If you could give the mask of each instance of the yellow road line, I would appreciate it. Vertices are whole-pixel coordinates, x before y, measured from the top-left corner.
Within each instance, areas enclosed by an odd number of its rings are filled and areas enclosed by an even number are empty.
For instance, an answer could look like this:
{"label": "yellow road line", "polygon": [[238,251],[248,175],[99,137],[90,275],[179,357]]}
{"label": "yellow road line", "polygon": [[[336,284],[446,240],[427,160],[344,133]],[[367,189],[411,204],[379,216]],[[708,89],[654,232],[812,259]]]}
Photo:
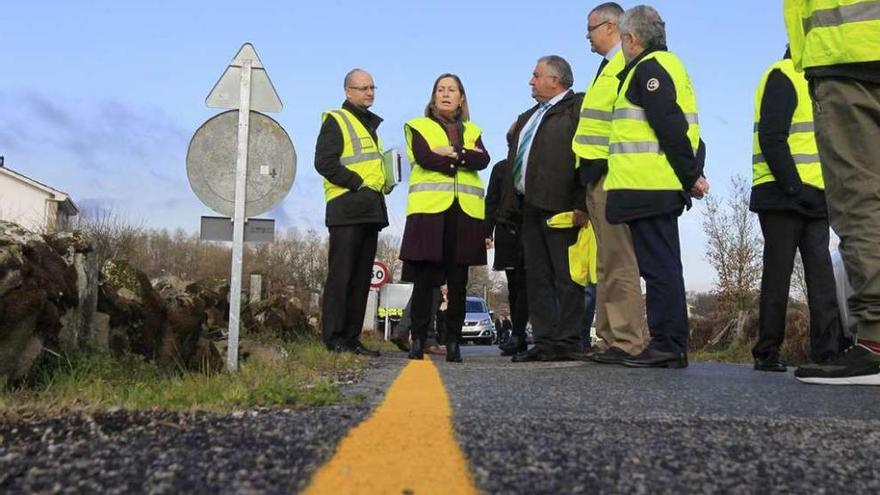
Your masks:
{"label": "yellow road line", "polygon": [[454,435],[449,400],[438,371],[429,358],[423,361],[410,361],[389,389],[383,402],[369,418],[351,430],[338,446],[335,454],[316,474],[304,493],[308,495],[339,494],[477,494],[467,463]]}

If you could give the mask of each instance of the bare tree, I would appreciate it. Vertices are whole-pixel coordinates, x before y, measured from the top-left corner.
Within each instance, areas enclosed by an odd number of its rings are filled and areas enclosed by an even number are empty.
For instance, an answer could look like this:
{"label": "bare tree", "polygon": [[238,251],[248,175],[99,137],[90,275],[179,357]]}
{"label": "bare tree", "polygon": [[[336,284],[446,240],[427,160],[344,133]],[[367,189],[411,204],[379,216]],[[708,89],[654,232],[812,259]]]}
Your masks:
{"label": "bare tree", "polygon": [[142,224],[135,224],[111,211],[95,209],[82,211],[76,218],[72,225],[73,229],[82,232],[95,243],[95,247],[98,258],[100,264],[111,258],[124,258],[129,259],[138,252],[139,248],[142,244],[145,230]]}
{"label": "bare tree", "polygon": [[802,258],[798,250],[795,259],[794,267],[792,275],[790,297],[803,303],[806,303],[807,299],[807,290],[805,273]]}
{"label": "bare tree", "polygon": [[491,271],[487,266],[474,266],[469,269],[469,276],[467,288],[467,294],[474,296],[485,297],[489,305],[493,308],[500,302],[506,302],[506,283],[500,273]]}
{"label": "bare tree", "polygon": [[383,234],[379,236],[377,248],[376,259],[386,264],[390,272],[390,281],[398,281],[402,273],[402,263],[399,259],[401,238],[387,234]]}
{"label": "bare tree", "polygon": [[740,319],[753,308],[761,276],[763,240],[759,235],[755,215],[748,209],[750,189],[747,179],[741,176],[736,176],[731,179],[732,193],[728,199],[707,196],[705,212],[702,222],[703,229],[708,239],[707,259],[716,271],[717,279],[713,290],[717,296],[719,314],[732,316],[737,315]]}

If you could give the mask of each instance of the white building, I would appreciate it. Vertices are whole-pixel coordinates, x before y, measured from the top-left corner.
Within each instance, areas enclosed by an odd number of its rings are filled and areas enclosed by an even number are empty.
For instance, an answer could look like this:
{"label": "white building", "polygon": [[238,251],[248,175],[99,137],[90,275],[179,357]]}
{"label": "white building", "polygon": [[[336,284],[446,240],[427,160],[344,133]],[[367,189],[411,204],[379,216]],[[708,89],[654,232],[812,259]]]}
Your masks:
{"label": "white building", "polygon": [[0,157],[0,219],[18,224],[30,230],[38,232],[47,232],[65,230],[69,227],[70,218],[78,214],[78,209],[68,194],[41,183],[6,167],[3,162],[3,157]]}

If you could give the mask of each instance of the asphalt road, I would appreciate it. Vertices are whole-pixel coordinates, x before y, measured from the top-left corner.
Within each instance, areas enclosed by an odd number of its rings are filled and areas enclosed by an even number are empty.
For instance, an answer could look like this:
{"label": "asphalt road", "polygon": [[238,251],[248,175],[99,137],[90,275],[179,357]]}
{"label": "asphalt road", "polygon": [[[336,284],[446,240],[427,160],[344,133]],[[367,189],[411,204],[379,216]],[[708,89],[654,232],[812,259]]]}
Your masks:
{"label": "asphalt road", "polygon": [[469,459],[478,485],[488,493],[880,493],[880,389],[865,387],[824,387],[799,384],[791,374],[758,373],[747,366],[697,363],[684,370],[650,370],[586,363],[509,363],[484,348],[467,347],[465,366],[439,365],[452,402],[459,441]]}
{"label": "asphalt road", "polygon": [[[880,493],[880,388],[805,386],[790,375],[758,373],[745,366],[694,363],[686,370],[642,370],[585,363],[511,363],[490,347],[465,346],[463,365],[436,361],[451,401],[455,431],[478,487],[488,493],[532,494],[555,493]],[[406,360],[402,353],[389,353],[377,360],[365,382],[346,387],[347,394],[367,396],[365,403],[297,411],[253,411],[232,415],[115,412],[101,415],[0,422],[0,493],[292,493],[305,487],[315,470],[332,455],[333,449],[346,430],[367,417]],[[415,432],[432,425],[399,424],[400,428]],[[383,452],[377,444],[376,456],[401,456],[402,452]],[[419,476],[416,471],[388,475]],[[424,469],[431,469],[431,459],[423,460]]]}

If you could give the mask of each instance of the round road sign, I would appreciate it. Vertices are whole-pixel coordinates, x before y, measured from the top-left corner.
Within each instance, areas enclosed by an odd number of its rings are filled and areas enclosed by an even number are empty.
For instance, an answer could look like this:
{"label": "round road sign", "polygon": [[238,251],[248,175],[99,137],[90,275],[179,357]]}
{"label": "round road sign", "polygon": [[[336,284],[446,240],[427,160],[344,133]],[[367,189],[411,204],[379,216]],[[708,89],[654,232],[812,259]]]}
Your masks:
{"label": "round road sign", "polygon": [[390,273],[386,265],[379,261],[374,261],[373,266],[371,283],[371,287],[376,288],[381,287],[387,283],[390,277]]}
{"label": "round road sign", "polygon": [[[190,143],[187,155],[187,173],[190,184],[195,194],[206,206],[223,215],[231,217],[234,213],[236,164],[237,156],[238,110],[231,110],[217,115],[205,122],[195,133]],[[293,184],[296,168],[296,154],[289,136],[275,120],[259,112],[250,111],[245,217],[253,217],[267,211],[282,201]]]}

